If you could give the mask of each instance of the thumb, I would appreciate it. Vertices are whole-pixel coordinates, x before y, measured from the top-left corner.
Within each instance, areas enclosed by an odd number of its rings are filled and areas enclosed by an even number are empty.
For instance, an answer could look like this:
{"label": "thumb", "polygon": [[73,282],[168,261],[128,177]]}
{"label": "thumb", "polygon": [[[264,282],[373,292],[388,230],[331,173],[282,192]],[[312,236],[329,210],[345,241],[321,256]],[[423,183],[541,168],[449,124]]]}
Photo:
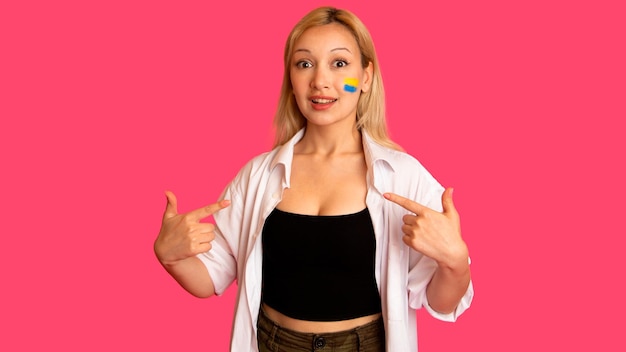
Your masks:
{"label": "thumb", "polygon": [[165,191],[165,194],[167,199],[167,203],[166,208],[164,214],[164,218],[170,218],[178,214],[177,209],[177,201],[176,197],[173,192],[169,191]]}
{"label": "thumb", "polygon": [[453,188],[446,188],[442,195],[442,201],[443,213],[455,213],[456,211],[453,200]]}

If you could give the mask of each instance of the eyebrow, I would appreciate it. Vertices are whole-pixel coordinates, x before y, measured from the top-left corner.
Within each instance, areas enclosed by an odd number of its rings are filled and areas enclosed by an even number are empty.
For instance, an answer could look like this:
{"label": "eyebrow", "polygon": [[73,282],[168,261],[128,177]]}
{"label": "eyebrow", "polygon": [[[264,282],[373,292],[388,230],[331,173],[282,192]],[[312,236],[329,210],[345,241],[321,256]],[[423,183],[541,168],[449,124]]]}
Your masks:
{"label": "eyebrow", "polygon": [[339,48],[335,48],[330,51],[332,52],[340,50],[344,50],[349,52],[350,54],[351,52],[348,48],[340,47]]}
{"label": "eyebrow", "polygon": [[[330,52],[338,51],[343,50],[348,51],[350,53],[352,52],[347,48],[343,47],[339,47],[337,48],[331,49]],[[307,49],[301,48],[303,49],[297,49],[293,52],[304,52],[311,53],[311,51]]]}

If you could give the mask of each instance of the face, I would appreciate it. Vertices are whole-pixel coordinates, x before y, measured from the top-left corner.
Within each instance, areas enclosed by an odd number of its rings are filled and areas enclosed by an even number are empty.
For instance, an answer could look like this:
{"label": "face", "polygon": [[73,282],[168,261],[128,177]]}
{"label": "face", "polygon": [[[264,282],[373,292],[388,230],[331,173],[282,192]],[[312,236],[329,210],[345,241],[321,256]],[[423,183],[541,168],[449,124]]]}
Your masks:
{"label": "face", "polygon": [[295,43],[291,63],[290,74],[294,97],[300,110],[307,120],[307,124],[312,124],[324,126],[342,123],[349,124],[356,124],[357,105],[361,92],[367,92],[370,86],[373,69],[371,63],[364,69],[361,62],[361,53],[356,41],[348,29],[337,23],[325,25],[311,28],[305,31]]}

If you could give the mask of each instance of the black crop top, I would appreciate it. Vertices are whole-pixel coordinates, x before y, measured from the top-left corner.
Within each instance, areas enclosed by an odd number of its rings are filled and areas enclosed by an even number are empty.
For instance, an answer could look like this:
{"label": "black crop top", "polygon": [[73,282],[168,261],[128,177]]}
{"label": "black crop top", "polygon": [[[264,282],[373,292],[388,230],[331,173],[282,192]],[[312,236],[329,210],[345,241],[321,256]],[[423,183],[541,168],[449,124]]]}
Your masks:
{"label": "black crop top", "polygon": [[375,259],[376,245],[374,231],[369,212],[367,208],[357,213],[333,216],[315,216],[290,213],[275,209],[266,220],[262,235],[263,257],[263,274],[262,301],[284,315],[297,319],[312,321],[335,321],[351,319],[381,312],[381,301],[375,278]]}

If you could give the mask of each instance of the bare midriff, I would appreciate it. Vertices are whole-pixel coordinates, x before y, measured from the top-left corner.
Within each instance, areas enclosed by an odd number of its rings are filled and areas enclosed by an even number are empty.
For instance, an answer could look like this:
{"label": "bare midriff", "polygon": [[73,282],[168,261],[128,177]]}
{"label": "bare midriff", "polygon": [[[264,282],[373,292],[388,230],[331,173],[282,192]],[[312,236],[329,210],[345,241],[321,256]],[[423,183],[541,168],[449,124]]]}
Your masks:
{"label": "bare midriff", "polygon": [[284,315],[264,303],[262,303],[263,309],[268,317],[282,327],[291,330],[306,333],[329,333],[349,330],[366,324],[376,320],[381,316],[381,313],[371,315],[357,318],[339,321],[310,321],[295,319]]}

